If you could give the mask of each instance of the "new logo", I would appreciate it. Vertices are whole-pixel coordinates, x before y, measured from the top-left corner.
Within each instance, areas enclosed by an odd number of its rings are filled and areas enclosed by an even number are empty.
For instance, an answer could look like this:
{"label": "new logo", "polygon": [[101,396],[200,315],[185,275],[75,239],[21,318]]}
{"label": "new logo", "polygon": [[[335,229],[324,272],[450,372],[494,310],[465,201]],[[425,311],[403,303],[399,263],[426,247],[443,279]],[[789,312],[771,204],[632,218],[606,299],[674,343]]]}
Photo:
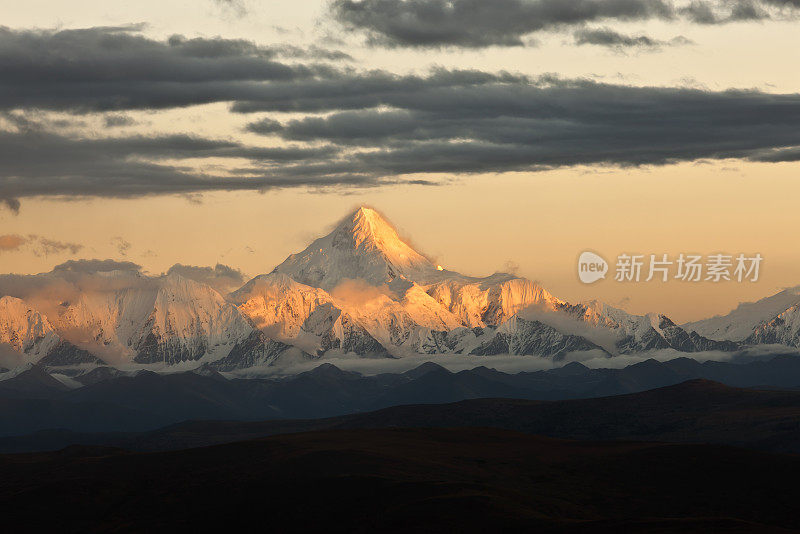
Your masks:
{"label": "new logo", "polygon": [[604,278],[609,268],[608,263],[600,256],[592,252],[586,251],[580,255],[578,262],[578,275],[581,281],[586,284],[590,284]]}

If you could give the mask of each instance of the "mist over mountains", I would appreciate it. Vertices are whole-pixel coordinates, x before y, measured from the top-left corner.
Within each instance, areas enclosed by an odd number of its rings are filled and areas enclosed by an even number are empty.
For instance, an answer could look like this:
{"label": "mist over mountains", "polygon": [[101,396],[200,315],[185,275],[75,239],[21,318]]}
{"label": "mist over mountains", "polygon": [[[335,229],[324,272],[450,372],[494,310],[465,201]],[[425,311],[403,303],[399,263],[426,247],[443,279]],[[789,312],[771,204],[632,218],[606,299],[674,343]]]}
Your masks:
{"label": "mist over mountains", "polygon": [[598,301],[569,303],[554,296],[536,282],[503,272],[482,278],[472,277],[436,265],[401,239],[392,225],[373,209],[362,207],[344,218],[334,230],[287,259],[267,274],[260,274],[229,294],[221,294],[208,273],[196,277],[190,269],[175,269],[160,277],[145,276],[132,264],[108,260],[71,261],[41,275],[0,275],[0,369],[10,378],[14,369],[34,363],[73,379],[99,366],[169,372],[199,368],[234,374],[301,362],[330,361],[342,357],[375,359],[485,357],[512,355],[559,361],[599,359],[664,350],[690,354],[713,351],[731,354],[761,346],[800,347],[800,293],[796,288],[740,308],[728,315],[681,326],[661,314],[637,316]]}

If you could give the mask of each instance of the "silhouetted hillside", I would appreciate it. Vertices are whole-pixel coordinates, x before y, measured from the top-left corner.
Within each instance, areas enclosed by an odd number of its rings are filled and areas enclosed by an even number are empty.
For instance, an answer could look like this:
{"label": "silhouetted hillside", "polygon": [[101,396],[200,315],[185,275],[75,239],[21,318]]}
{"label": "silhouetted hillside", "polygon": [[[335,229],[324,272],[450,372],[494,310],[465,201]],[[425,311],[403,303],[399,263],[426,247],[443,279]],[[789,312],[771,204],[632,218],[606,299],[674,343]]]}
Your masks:
{"label": "silhouetted hillside", "polygon": [[329,429],[490,427],[561,438],[592,440],[635,440],[724,444],[778,452],[800,452],[800,391],[764,391],[733,388],[705,380],[694,380],[677,385],[629,395],[590,399],[559,401],[532,401],[517,399],[475,399],[452,404],[411,405],[394,407],[368,413],[313,420],[279,420],[258,422],[194,421],[173,425],[149,432],[97,434],[44,431],[25,436],[0,438],[0,451],[13,452],[57,449],[71,444],[104,445],[144,451],[166,450],[195,447],[289,433]]}
{"label": "silhouetted hillside", "polygon": [[[86,385],[71,389],[36,366],[12,378],[0,382],[0,399],[24,401],[7,408],[0,401],[0,436],[13,436],[44,430],[64,429],[79,432],[121,432],[153,430],[168,424],[192,420],[258,421],[284,419],[313,419],[368,412],[399,405],[451,403],[469,399],[500,398],[550,401],[602,397],[632,393],[676,384],[693,379],[711,380],[738,387],[791,388],[800,384],[800,357],[787,355],[745,364],[710,362],[701,363],[685,358],[664,362],[649,360],[621,369],[590,369],[578,363],[572,363],[563,368],[529,373],[509,374],[483,367],[453,373],[431,361],[405,373],[363,376],[326,363],[310,371],[284,379],[228,379],[211,369],[162,375],[144,370],[133,376],[96,370],[86,375]],[[81,406],[87,403],[96,407],[88,410]]]}
{"label": "silhouetted hillside", "polygon": [[464,429],[341,430],[288,435],[212,447],[161,453],[128,453],[117,449],[74,447],[54,453],[0,456],[0,502],[4,503],[4,526],[15,531],[98,532],[102,531],[271,530],[282,532],[600,532],[765,532],[800,528],[795,506],[799,496],[800,458],[710,445],[672,445],[653,443],[606,443],[562,441],[494,429]]}

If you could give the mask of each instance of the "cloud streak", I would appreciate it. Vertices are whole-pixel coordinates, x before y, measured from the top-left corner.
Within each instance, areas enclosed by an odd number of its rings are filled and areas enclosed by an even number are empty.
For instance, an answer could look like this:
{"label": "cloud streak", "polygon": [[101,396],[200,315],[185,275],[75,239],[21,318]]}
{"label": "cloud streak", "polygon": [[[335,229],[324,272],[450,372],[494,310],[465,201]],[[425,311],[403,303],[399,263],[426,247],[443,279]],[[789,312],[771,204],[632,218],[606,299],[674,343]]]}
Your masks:
{"label": "cloud streak", "polygon": [[0,253],[5,252],[14,252],[26,249],[30,250],[35,256],[46,256],[54,254],[70,253],[74,255],[83,250],[84,246],[78,243],[67,242],[50,239],[36,234],[29,234],[25,236],[14,234],[7,234],[5,235],[0,235]]}
{"label": "cloud streak", "polygon": [[333,16],[348,28],[365,31],[369,44],[392,47],[402,46],[424,47],[457,46],[471,48],[491,46],[523,46],[526,34],[609,19],[624,20],[669,19],[675,17],[674,9],[669,2],[661,0],[495,0],[488,2],[477,0],[409,0],[401,2],[390,0],[335,0],[331,6]]}
{"label": "cloud streak", "polygon": [[641,22],[650,20],[683,21],[706,25],[780,18],[793,15],[800,4],[797,0],[697,0],[683,1],[661,0],[495,0],[488,2],[481,0],[334,0],[331,4],[331,15],[349,30],[362,32],[370,45],[388,47],[415,47],[419,48],[446,47],[480,48],[491,46],[525,46],[527,37],[534,33],[561,31],[597,22]]}
{"label": "cloud streak", "polygon": [[605,27],[603,28],[584,28],[577,30],[573,34],[576,45],[590,45],[601,46],[621,51],[628,49],[658,50],[666,46],[674,46],[692,44],[690,40],[682,36],[676,37],[667,41],[655,39],[645,35],[626,35],[618,32],[610,28]]}

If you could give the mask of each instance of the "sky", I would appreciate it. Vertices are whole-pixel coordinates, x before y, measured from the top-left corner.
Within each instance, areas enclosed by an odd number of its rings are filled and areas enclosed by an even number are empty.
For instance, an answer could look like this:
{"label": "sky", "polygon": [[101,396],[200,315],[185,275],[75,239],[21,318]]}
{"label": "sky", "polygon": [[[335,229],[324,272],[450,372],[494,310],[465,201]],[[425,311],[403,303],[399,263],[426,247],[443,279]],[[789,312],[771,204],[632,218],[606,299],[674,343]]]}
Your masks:
{"label": "sky", "polygon": [[[73,259],[92,258],[134,262],[155,275],[174,266],[228,266],[248,277],[265,272],[324,233],[351,210],[366,204],[381,211],[416,248],[447,268],[478,276],[506,270],[540,281],[552,294],[569,301],[599,299],[637,313],[662,312],[680,323],[727,312],[740,302],[755,300],[800,283],[800,250],[796,245],[800,191],[800,53],[796,37],[800,3],[796,0],[464,0],[264,1],[255,0],[0,2],[0,273],[39,273]],[[576,261],[584,250],[595,251],[613,264],[619,254],[760,254],[764,257],[758,282],[616,282],[612,276],[589,286],[578,281]]]}

